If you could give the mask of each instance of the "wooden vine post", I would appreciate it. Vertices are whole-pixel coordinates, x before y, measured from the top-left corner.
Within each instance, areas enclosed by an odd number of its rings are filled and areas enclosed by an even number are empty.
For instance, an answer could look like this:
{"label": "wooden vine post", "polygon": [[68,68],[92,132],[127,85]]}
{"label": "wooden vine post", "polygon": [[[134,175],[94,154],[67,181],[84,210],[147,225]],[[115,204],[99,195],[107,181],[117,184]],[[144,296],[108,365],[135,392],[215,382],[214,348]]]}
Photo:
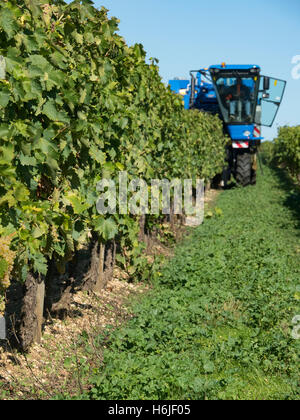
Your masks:
{"label": "wooden vine post", "polygon": [[105,249],[105,245],[103,241],[99,240],[99,245],[98,264],[96,282],[93,289],[94,292],[98,293],[105,287],[104,276],[104,263]]}
{"label": "wooden vine post", "polygon": [[23,303],[21,311],[20,327],[18,333],[20,346],[25,352],[34,343],[40,343],[42,336],[42,328],[44,317],[45,284],[43,276],[29,273],[23,288]]}
{"label": "wooden vine post", "polygon": [[42,328],[44,316],[44,311],[45,289],[45,283],[42,279],[42,281],[38,282],[37,286],[36,297],[35,311],[36,319],[36,330],[34,338],[34,342],[40,343],[42,336]]}

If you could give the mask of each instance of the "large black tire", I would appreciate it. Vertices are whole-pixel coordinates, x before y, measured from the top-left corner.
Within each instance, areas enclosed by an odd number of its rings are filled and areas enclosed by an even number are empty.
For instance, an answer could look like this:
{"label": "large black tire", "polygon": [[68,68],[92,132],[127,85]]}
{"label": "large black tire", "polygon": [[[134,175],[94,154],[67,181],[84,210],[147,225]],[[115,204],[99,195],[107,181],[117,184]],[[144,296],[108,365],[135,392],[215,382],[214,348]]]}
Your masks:
{"label": "large black tire", "polygon": [[249,151],[245,151],[238,153],[237,158],[236,165],[236,180],[238,184],[245,187],[251,184],[252,174],[252,162],[251,155]]}

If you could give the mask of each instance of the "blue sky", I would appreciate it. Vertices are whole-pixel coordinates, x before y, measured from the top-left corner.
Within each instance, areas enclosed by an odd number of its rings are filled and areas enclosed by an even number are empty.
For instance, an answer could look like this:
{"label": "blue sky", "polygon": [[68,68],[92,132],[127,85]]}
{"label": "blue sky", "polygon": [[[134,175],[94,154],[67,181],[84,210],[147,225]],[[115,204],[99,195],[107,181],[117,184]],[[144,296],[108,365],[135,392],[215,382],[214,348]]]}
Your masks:
{"label": "blue sky", "polygon": [[149,56],[159,58],[160,72],[164,82],[175,77],[187,77],[191,69],[201,68],[224,61],[229,64],[259,64],[264,74],[283,79],[288,81],[285,98],[272,129],[265,128],[262,135],[271,140],[276,134],[278,125],[293,125],[300,124],[300,79],[293,79],[292,70],[295,65],[291,63],[294,56],[300,56],[300,0],[159,0],[94,0],[96,7],[104,6],[110,11],[108,15],[120,18],[120,33],[130,46],[137,42],[143,44]]}

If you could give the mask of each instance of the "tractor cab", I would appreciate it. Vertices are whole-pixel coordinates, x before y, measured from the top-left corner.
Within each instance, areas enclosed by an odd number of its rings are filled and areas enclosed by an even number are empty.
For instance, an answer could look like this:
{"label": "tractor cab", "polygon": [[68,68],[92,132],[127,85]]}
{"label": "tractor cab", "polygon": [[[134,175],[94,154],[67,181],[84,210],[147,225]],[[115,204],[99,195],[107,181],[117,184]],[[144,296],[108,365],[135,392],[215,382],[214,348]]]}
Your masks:
{"label": "tractor cab", "polygon": [[225,125],[250,125],[255,124],[268,126],[272,126],[282,100],[285,88],[286,82],[278,79],[274,79],[260,75],[260,67],[255,65],[243,65],[239,66],[233,65],[223,65],[210,66],[209,70],[216,93],[219,106]]}
{"label": "tractor cab", "polygon": [[238,68],[235,66],[224,66],[213,66],[209,69],[216,93],[219,105],[225,124],[240,125],[245,125],[254,124],[256,115],[256,109],[257,105],[260,80],[260,68],[257,66],[242,66]]}

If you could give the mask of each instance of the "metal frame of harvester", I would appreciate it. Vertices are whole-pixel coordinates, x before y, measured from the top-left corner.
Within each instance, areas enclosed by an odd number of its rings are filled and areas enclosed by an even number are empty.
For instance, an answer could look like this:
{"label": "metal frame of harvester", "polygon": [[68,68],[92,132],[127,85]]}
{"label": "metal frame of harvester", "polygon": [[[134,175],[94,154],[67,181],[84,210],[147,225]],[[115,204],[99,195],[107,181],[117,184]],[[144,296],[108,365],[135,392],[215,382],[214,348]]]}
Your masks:
{"label": "metal frame of harvester", "polygon": [[190,80],[182,80],[178,79],[170,80],[169,84],[172,91],[182,96],[185,109],[197,109],[201,111],[219,115],[223,122],[225,132],[231,138],[231,142],[226,148],[226,161],[222,176],[225,187],[232,175],[240,185],[245,186],[256,183],[257,160],[258,148],[261,143],[261,126],[272,127],[285,92],[286,81],[260,75],[261,69],[256,65],[227,65],[223,63],[219,65],[214,65],[210,67],[190,72]]}

